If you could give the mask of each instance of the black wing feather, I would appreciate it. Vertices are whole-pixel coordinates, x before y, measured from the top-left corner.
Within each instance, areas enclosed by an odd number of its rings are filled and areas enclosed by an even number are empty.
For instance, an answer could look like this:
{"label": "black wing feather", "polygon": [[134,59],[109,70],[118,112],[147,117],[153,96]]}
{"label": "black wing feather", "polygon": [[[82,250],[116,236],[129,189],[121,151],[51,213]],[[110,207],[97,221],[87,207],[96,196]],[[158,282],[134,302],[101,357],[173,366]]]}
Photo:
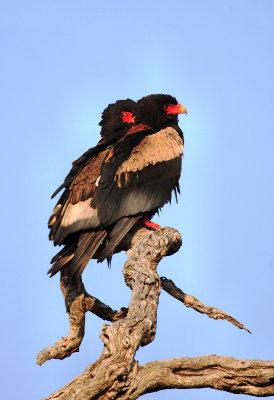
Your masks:
{"label": "black wing feather", "polygon": [[143,214],[152,210],[163,207],[171,198],[172,191],[177,187],[180,176],[181,166],[181,156],[177,158],[146,167],[141,171],[133,172],[129,173],[127,184],[121,180],[121,187],[115,179],[107,185],[101,185],[100,179],[98,194],[98,213],[101,223],[105,226],[110,225],[119,219],[126,216],[133,216],[140,213]]}
{"label": "black wing feather", "polygon": [[71,169],[67,176],[65,178],[63,184],[60,185],[55,191],[50,198],[54,198],[62,189],[67,188],[81,171],[89,160],[91,156],[103,151],[109,146],[113,144],[115,141],[115,139],[113,139],[101,144],[99,144],[94,147],[89,149],[84,153],[76,160],[74,161]]}

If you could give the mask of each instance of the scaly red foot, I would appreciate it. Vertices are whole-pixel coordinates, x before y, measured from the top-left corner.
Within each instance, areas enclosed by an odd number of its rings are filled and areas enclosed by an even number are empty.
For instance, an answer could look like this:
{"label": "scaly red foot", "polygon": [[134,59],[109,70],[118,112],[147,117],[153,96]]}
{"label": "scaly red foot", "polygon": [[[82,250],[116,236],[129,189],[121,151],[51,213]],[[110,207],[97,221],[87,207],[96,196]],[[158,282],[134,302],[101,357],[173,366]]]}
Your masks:
{"label": "scaly red foot", "polygon": [[149,220],[149,216],[147,215],[146,215],[142,217],[141,222],[143,225],[150,229],[154,229],[153,230],[157,229],[161,229],[162,227],[160,225]]}

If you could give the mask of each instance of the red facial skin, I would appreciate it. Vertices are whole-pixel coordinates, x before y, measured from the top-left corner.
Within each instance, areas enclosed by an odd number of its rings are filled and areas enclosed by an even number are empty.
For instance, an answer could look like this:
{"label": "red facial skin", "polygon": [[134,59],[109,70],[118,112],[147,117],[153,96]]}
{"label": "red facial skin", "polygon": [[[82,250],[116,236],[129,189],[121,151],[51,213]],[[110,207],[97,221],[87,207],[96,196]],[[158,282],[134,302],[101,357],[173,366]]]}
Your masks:
{"label": "red facial skin", "polygon": [[120,117],[124,123],[134,123],[135,115],[133,118],[133,114],[130,112],[122,111],[120,115]]}
{"label": "red facial skin", "polygon": [[175,104],[169,104],[164,106],[163,108],[166,112],[168,114],[187,114],[187,112],[186,108],[178,103],[179,104],[173,105]]}
{"label": "red facial skin", "polygon": [[[133,114],[130,112],[122,111],[120,115],[120,117],[124,123],[126,123],[130,124],[136,122],[134,121],[136,117],[134,116],[133,118]],[[105,138],[103,137],[97,144],[97,146],[102,144],[105,143]]]}

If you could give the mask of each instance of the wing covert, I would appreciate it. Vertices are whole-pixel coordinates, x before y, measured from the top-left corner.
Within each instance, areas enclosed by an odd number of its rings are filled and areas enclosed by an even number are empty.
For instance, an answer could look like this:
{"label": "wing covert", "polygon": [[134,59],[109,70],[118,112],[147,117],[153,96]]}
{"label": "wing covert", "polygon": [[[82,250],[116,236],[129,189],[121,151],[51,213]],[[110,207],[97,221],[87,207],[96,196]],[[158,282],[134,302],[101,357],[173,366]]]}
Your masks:
{"label": "wing covert", "polygon": [[54,241],[55,244],[61,244],[68,235],[75,232],[92,228],[96,228],[101,224],[98,216],[98,212],[95,205],[91,205],[96,189],[96,182],[100,175],[101,166],[104,159],[109,150],[107,149],[99,153],[90,157],[86,164],[76,176],[62,195],[51,216],[48,223],[50,230],[50,239]]}
{"label": "wing covert", "polygon": [[[168,127],[154,134],[144,134],[144,137],[139,138],[139,142],[133,142],[129,150],[127,145],[128,157],[124,157],[125,150],[123,146],[114,149],[115,158],[113,157],[103,164],[98,187],[97,199],[98,213],[101,223],[105,226],[109,225],[121,218],[147,212],[162,207],[166,202],[170,201],[172,190],[176,189],[180,177],[181,167],[181,156],[183,153],[183,143],[178,133],[172,128]],[[117,165],[118,159],[121,162]]]}

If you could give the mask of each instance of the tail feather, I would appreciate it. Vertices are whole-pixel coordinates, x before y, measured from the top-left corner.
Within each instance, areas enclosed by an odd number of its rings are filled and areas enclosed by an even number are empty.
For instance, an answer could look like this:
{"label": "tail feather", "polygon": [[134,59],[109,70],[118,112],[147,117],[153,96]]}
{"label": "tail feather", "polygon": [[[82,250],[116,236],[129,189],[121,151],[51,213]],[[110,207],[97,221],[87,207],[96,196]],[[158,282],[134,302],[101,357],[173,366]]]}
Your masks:
{"label": "tail feather", "polygon": [[105,238],[107,234],[106,229],[101,231],[89,232],[82,233],[79,238],[76,244],[72,245],[72,244],[67,245],[58,253],[54,256],[51,262],[54,264],[47,273],[52,277],[59,271],[63,268],[68,268],[69,274],[72,280],[77,281],[79,280],[82,273],[89,261],[93,256],[100,245]]}
{"label": "tail feather", "polygon": [[108,236],[108,241],[104,247],[99,253],[97,257],[98,262],[102,262],[103,260],[107,258],[109,263],[116,247],[121,241],[129,231],[137,222],[142,216],[137,216],[135,217],[125,217],[120,219],[114,226]]}
{"label": "tail feather", "polygon": [[53,257],[50,263],[53,264],[57,262],[60,258],[63,258],[70,254],[74,250],[75,252],[75,246],[71,245],[67,245]]}
{"label": "tail feather", "polygon": [[89,261],[95,253],[98,248],[107,235],[107,231],[103,230],[104,231],[93,232],[84,238],[81,246],[78,246],[73,259],[70,265],[70,274],[72,278],[78,280],[85,268]]}
{"label": "tail feather", "polygon": [[74,254],[76,247],[72,245],[66,245],[63,249],[52,258],[51,263],[53,266],[49,269],[48,274],[52,277],[58,272],[65,266],[66,266],[69,261],[74,257]]}
{"label": "tail feather", "polygon": [[[110,232],[104,230],[88,232],[84,232],[78,236],[78,241],[75,237],[75,242],[68,244],[58,253],[52,258],[51,263],[53,264],[48,273],[52,277],[63,268],[67,268],[69,272],[69,275],[72,281],[78,282],[81,276],[81,275],[89,261],[96,253],[96,257],[100,263],[107,258],[109,263],[115,249],[129,231],[138,221],[142,217],[141,215],[134,217],[125,217],[116,222]],[[96,252],[107,236],[108,236],[108,241],[100,251]]]}

